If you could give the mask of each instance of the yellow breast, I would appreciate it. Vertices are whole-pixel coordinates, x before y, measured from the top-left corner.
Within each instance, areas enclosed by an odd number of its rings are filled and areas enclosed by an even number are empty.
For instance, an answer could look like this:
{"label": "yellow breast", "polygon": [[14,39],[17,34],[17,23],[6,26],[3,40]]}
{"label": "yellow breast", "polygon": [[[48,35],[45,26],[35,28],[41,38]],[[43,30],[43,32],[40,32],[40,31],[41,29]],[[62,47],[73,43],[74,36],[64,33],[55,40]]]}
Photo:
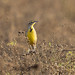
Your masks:
{"label": "yellow breast", "polygon": [[37,40],[37,35],[35,30],[33,26],[32,28],[32,31],[29,30],[31,29],[28,30],[27,35],[29,41],[31,45],[34,44],[36,44]]}

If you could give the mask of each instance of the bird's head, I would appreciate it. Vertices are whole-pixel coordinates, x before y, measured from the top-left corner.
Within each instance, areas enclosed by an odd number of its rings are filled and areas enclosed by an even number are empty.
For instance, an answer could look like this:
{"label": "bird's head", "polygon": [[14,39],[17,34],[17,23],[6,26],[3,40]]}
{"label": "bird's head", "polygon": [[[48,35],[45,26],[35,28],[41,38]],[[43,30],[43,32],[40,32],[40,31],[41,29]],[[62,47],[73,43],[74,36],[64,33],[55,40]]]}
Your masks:
{"label": "bird's head", "polygon": [[31,21],[30,23],[29,21],[28,27],[32,27],[31,26],[33,27],[36,23],[37,22],[39,21]]}

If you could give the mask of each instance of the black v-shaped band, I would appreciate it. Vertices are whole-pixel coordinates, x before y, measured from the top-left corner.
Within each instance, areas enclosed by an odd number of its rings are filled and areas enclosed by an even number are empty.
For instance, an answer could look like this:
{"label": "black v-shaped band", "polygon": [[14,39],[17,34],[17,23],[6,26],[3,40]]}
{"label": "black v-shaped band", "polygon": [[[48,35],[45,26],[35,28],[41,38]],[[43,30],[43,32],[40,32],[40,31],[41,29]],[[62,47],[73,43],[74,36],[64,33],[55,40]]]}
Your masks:
{"label": "black v-shaped band", "polygon": [[30,28],[30,33],[33,29]]}

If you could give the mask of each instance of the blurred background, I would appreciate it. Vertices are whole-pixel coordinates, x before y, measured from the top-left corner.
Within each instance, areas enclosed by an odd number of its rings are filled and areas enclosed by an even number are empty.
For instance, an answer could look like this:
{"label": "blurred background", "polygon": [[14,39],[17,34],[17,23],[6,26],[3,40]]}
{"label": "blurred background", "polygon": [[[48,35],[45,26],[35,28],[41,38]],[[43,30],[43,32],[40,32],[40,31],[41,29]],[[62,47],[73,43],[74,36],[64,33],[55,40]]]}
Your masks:
{"label": "blurred background", "polygon": [[[75,0],[0,0],[0,75],[51,75],[49,74],[54,75],[75,75]],[[37,32],[38,38],[36,53],[31,53],[28,55],[26,55],[26,51],[28,50],[28,44],[24,34],[22,35],[21,33],[19,36],[19,32],[24,32],[27,30],[27,26],[30,21],[33,21],[31,20],[40,21],[34,26]]]}
{"label": "blurred background", "polygon": [[74,45],[75,43],[75,0],[42,0],[44,1],[38,0],[0,0],[0,41],[8,42],[13,40],[13,39],[17,37],[17,38],[19,37],[18,34],[19,31],[26,31],[27,27],[27,25],[30,21],[35,20],[39,21],[35,26],[36,32],[37,30],[38,38],[38,42],[43,41],[41,40],[52,41],[52,40],[56,43],[63,43],[70,44]]}

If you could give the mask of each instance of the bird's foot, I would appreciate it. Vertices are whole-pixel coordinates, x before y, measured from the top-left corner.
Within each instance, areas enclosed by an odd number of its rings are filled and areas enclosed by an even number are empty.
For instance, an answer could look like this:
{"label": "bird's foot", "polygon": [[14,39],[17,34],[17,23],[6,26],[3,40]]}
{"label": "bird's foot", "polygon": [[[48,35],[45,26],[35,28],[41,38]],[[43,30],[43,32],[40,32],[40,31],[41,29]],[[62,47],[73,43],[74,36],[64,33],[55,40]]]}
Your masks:
{"label": "bird's foot", "polygon": [[27,55],[31,54],[36,53],[35,50],[32,50],[28,49]]}
{"label": "bird's foot", "polygon": [[36,53],[35,50],[31,50],[30,53]]}

